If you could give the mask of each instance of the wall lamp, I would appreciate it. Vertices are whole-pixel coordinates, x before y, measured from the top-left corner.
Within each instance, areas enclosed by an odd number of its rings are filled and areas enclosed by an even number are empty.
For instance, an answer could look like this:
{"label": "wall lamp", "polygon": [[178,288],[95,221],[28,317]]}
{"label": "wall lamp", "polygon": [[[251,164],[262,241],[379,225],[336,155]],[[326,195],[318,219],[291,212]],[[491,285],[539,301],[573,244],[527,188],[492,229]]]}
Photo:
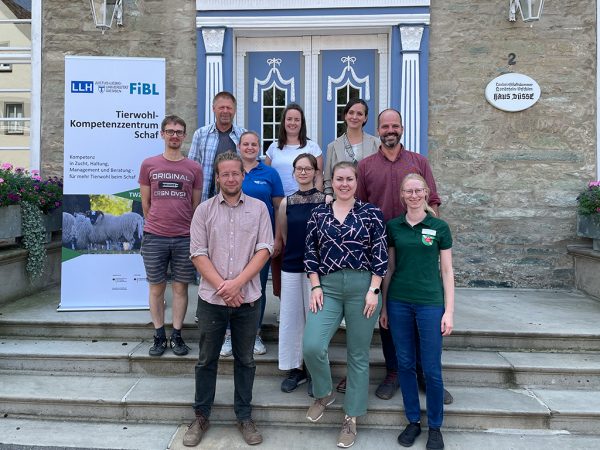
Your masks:
{"label": "wall lamp", "polygon": [[116,18],[116,24],[122,26],[123,24],[123,11],[122,0],[89,0],[90,5],[92,12],[92,14],[96,28],[102,30],[102,35],[107,30],[111,28],[114,19]]}
{"label": "wall lamp", "polygon": [[519,10],[522,18],[523,22],[528,22],[540,20],[541,15],[543,10],[544,0],[509,0],[509,15],[508,20],[512,22],[516,21],[517,10]]}

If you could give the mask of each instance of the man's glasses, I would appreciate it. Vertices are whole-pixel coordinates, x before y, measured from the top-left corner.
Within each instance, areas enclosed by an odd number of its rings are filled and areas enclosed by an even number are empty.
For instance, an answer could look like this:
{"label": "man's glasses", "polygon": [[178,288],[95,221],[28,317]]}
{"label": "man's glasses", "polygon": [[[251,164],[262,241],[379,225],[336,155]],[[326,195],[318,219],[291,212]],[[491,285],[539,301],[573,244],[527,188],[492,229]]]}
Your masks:
{"label": "man's glasses", "polygon": [[421,195],[424,193],[425,189],[423,188],[419,188],[417,189],[403,189],[403,192],[408,195],[414,195],[412,194]]}
{"label": "man's glasses", "polygon": [[185,134],[186,133],[182,130],[165,129],[164,132],[167,136],[172,136],[176,135],[178,137],[183,137]]}
{"label": "man's glasses", "polygon": [[299,173],[312,173],[315,169],[312,167],[295,167],[294,170]]}

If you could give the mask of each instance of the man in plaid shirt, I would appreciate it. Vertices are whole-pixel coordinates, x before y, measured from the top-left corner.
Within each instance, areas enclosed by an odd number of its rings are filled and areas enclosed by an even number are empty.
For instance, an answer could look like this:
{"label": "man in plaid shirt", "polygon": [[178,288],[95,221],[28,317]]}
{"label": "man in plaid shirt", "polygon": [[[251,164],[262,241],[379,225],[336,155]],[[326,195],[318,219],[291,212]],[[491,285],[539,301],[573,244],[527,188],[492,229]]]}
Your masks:
{"label": "man in plaid shirt", "polygon": [[203,185],[201,202],[215,195],[215,183],[213,171],[214,163],[218,155],[230,151],[237,152],[237,147],[241,134],[246,131],[244,128],[237,127],[233,123],[236,111],[236,99],[230,92],[222,91],[215,95],[212,108],[215,115],[216,123],[199,128],[194,134],[188,158],[196,161],[202,166],[203,172]]}

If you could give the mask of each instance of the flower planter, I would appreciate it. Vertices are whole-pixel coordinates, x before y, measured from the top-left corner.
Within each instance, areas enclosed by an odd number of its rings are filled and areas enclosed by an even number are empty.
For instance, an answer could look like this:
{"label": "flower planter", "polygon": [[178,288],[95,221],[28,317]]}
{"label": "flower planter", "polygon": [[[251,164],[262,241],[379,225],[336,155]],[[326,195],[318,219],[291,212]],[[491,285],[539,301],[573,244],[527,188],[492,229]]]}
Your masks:
{"label": "flower planter", "polygon": [[[20,205],[11,205],[9,206],[0,207],[0,244],[11,244],[15,243],[16,239],[22,236],[22,229],[21,224],[22,218]],[[62,215],[60,209],[52,211],[50,214],[43,216],[46,233],[46,244],[51,241],[52,232],[60,230],[62,226]]]}
{"label": "flower planter", "polygon": [[0,243],[14,243],[15,238],[22,236],[21,223],[21,207],[18,205],[11,205],[9,206],[0,207]]}
{"label": "flower planter", "polygon": [[577,215],[577,236],[585,237],[593,239],[593,250],[600,251],[600,214],[595,214],[591,215]]}

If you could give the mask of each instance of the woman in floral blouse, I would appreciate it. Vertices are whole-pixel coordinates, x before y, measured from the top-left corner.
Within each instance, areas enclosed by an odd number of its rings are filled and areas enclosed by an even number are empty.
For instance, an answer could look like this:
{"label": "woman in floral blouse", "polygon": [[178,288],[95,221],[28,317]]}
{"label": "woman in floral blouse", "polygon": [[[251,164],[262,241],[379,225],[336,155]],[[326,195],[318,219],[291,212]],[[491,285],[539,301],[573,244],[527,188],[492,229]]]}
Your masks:
{"label": "woman in floral blouse", "polygon": [[332,180],[335,201],[328,205],[320,205],[313,210],[308,223],[304,264],[311,283],[311,296],[309,307],[312,314],[308,315],[303,340],[304,358],[312,378],[315,401],[308,411],[307,420],[315,422],[321,418],[326,407],[335,401],[328,357],[328,346],[342,319],[346,320],[348,374],[344,408],[346,414],[337,443],[339,447],[349,447],[354,443],[356,432],[356,417],[366,414],[369,378],[369,346],[382,303],[379,294],[380,287],[387,268],[388,256],[383,216],[381,211],[373,205],[356,200],[357,174],[355,164],[344,160],[334,166]]}

